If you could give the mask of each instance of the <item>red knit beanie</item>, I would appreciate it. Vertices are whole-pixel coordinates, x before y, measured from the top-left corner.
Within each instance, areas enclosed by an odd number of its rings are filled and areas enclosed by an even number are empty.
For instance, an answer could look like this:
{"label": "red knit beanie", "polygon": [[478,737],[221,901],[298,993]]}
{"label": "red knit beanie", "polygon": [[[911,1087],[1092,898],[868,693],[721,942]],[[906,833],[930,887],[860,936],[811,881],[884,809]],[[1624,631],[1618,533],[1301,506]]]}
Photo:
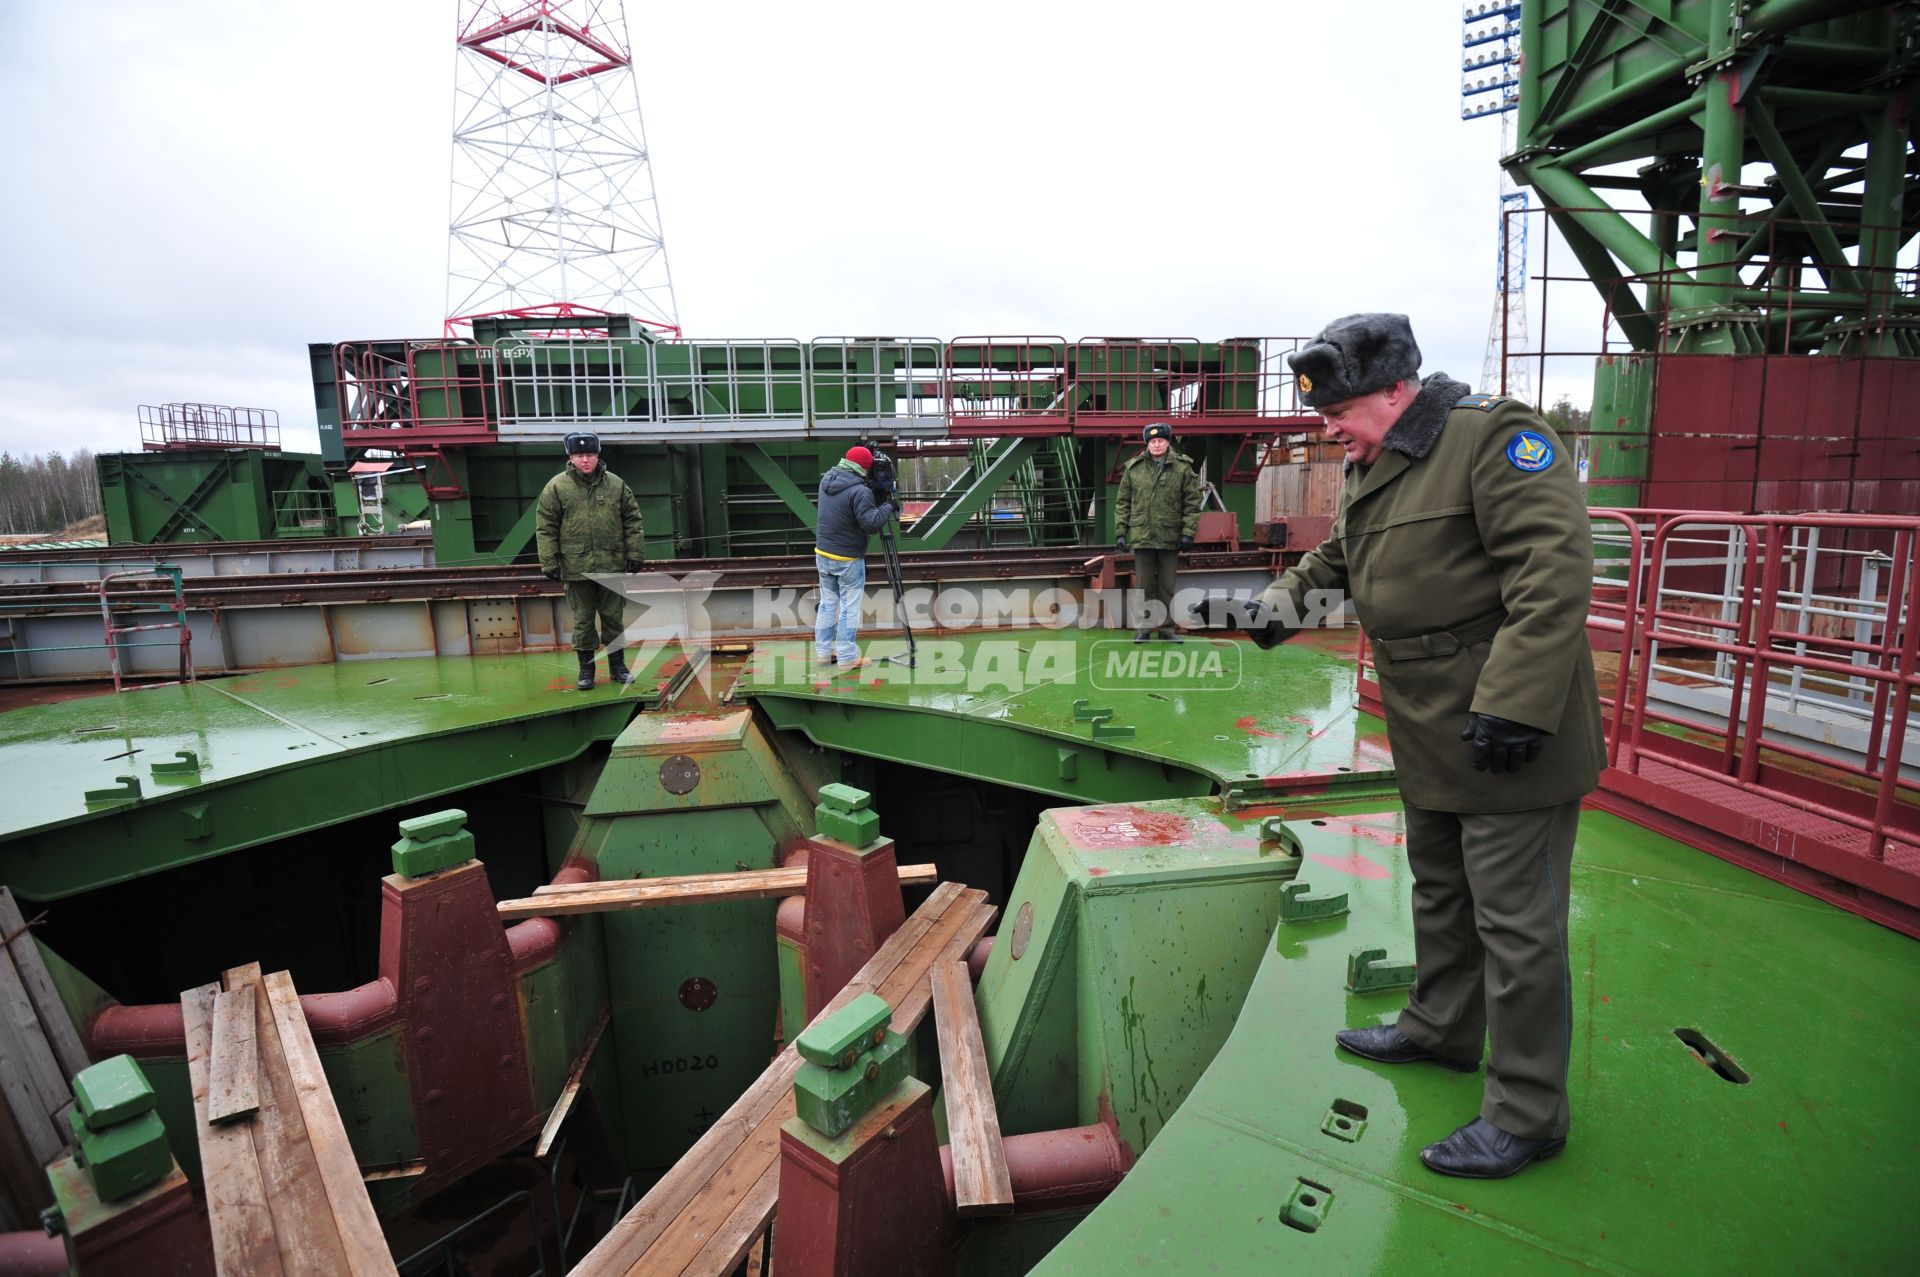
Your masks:
{"label": "red knit beanie", "polygon": [[866,446],[856,445],[848,450],[845,455],[846,459],[865,469],[870,468],[873,461],[873,454]]}

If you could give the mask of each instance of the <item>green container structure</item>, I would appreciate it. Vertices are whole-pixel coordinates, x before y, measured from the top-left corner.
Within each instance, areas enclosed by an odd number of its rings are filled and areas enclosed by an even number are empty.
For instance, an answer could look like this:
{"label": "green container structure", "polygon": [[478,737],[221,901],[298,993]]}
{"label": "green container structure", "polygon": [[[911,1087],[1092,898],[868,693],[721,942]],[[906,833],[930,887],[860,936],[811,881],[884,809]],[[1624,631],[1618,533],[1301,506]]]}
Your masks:
{"label": "green container structure", "polygon": [[243,449],[235,450],[195,450],[97,455],[96,466],[108,538],[111,543],[234,542],[288,538],[332,537],[340,532],[333,482],[319,455]]}

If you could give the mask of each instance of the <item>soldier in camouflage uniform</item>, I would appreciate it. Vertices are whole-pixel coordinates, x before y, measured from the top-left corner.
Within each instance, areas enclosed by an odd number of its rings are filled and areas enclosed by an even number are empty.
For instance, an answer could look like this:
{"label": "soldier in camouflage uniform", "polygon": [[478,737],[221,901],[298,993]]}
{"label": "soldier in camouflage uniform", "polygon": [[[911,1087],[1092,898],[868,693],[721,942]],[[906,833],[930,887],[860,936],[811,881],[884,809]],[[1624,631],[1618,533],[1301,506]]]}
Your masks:
{"label": "soldier in camouflage uniform", "polygon": [[1173,445],[1173,430],[1167,423],[1152,423],[1143,430],[1144,451],[1131,459],[1122,470],[1114,505],[1117,549],[1134,553],[1137,581],[1135,643],[1156,637],[1175,642],[1182,641],[1171,616],[1178,551],[1193,544],[1202,502],[1202,483],[1192,462]]}
{"label": "soldier in camouflage uniform", "polygon": [[1604,752],[1593,664],[1585,633],[1594,567],[1587,510],[1563,444],[1537,413],[1515,401],[1475,394],[1439,373],[1416,381],[1420,356],[1405,315],[1363,314],[1337,320],[1290,359],[1303,402],[1321,413],[1328,438],[1344,445],[1348,468],[1334,526],[1325,542],[1276,581],[1261,599],[1272,611],[1248,619],[1253,639],[1265,648],[1286,640],[1308,590],[1345,590],[1372,643],[1401,794],[1413,888],[1417,982],[1396,1025],[1342,1030],[1335,1038],[1349,1052],[1387,1064],[1423,1061],[1470,1073],[1490,1046],[1480,1115],[1422,1153],[1423,1163],[1442,1174],[1497,1179],[1562,1150],[1569,1127],[1566,1081],[1572,1016],[1568,951],[1569,872],[1581,798],[1596,786]]}
{"label": "soldier in camouflage uniform", "polygon": [[537,551],[542,571],[549,579],[563,581],[573,621],[573,642],[578,661],[578,690],[591,690],[595,679],[596,617],[601,639],[607,646],[608,677],[623,684],[634,681],[620,644],[624,628],[624,596],[600,579],[614,574],[638,572],[643,562],[643,521],[633,490],[603,466],[599,439],[593,433],[581,432],[566,436],[567,467],[548,482],[539,496],[537,510]]}

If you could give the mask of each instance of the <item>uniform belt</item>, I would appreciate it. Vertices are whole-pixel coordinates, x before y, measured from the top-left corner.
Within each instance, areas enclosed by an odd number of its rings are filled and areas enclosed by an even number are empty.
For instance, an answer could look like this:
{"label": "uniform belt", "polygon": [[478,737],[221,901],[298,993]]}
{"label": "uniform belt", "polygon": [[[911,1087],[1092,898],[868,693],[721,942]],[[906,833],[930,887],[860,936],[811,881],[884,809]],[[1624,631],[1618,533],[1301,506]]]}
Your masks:
{"label": "uniform belt", "polygon": [[1437,630],[1426,634],[1392,639],[1373,639],[1370,644],[1375,653],[1391,662],[1408,661],[1449,655],[1492,637],[1506,621],[1507,613],[1499,611],[1469,621],[1449,629]]}

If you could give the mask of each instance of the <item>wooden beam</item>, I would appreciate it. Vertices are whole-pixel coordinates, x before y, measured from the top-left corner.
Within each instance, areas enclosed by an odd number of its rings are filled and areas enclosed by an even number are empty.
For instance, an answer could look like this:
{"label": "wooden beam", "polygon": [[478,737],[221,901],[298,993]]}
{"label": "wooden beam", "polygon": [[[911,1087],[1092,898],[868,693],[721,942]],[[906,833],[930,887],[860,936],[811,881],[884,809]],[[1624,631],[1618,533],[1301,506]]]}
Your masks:
{"label": "wooden beam", "polygon": [[[52,1131],[51,1116],[72,1098],[71,1088],[41,1028],[40,1022],[11,957],[0,951],[0,1055],[15,1066],[17,1076],[7,1083],[8,1097],[13,1103],[15,1118],[33,1141],[36,1126]],[[22,1089],[31,1097],[29,1111],[22,1111]],[[54,1154],[66,1143],[64,1134],[54,1132],[59,1141]],[[39,1143],[35,1143],[36,1156],[40,1155]]]}
{"label": "wooden beam", "polygon": [[91,1063],[72,1018],[54,986],[37,943],[28,928],[9,887],[0,886],[0,936],[10,937],[6,946],[60,1068],[69,1081]]}
{"label": "wooden beam", "polygon": [[[657,1273],[676,1273],[683,1277],[722,1277],[735,1271],[774,1215],[778,1198],[780,1127],[795,1113],[791,1085],[771,1114],[757,1124],[741,1147],[699,1188],[688,1207],[662,1230],[656,1242],[626,1271],[629,1277],[649,1277]],[[925,1017],[931,1003],[930,969],[961,960],[991,924],[997,910],[986,903],[984,891],[967,890],[912,946],[887,975],[871,988],[896,1008],[889,1026],[896,1032],[910,1036]],[[857,996],[867,970],[846,986]]]}
{"label": "wooden beam", "polygon": [[[775,898],[804,894],[806,875],[804,866],[795,868],[624,880],[540,887],[532,897],[497,902],[497,914],[504,920],[538,916],[568,915],[684,904]],[[903,887],[933,884],[939,880],[936,866],[930,864],[898,866],[899,881]]]}
{"label": "wooden beam", "polygon": [[34,1155],[4,1096],[0,1094],[0,1217],[6,1217],[6,1205],[11,1204],[17,1212],[8,1227],[18,1228],[34,1220],[44,1208],[53,1204],[51,1188],[42,1165]]}
{"label": "wooden beam", "polygon": [[0,1101],[4,1101],[26,1145],[29,1155],[37,1170],[58,1157],[65,1146],[65,1141],[56,1130],[30,1078],[17,1062],[11,1033],[0,1023]]}
{"label": "wooden beam", "polygon": [[547,1156],[581,1088],[588,1065],[609,1021],[609,1012],[603,1010],[590,1034],[579,1059],[575,1064],[554,1105],[539,1136],[534,1154],[537,1159]]}
{"label": "wooden beam", "polygon": [[944,1098],[954,1174],[957,1212],[961,1217],[1012,1212],[1014,1201],[976,1007],[974,989],[963,961],[939,964],[932,972],[932,991]]}
{"label": "wooden beam", "polygon": [[218,1124],[251,1114],[258,1110],[258,1064],[254,986],[249,985],[232,991],[219,993],[213,1004],[207,1104],[208,1121]]}
{"label": "wooden beam", "polygon": [[374,1212],[289,974],[282,970],[266,976],[263,983],[299,1107],[352,1277],[397,1277],[397,1271],[377,1216]]}
{"label": "wooden beam", "polygon": [[[570,1277],[608,1277],[629,1272],[711,1177],[744,1145],[758,1126],[770,1119],[776,1127],[793,1113],[792,1080],[801,1062],[796,1048],[789,1044],[759,1077],[586,1256]],[[820,1014],[825,1016],[839,1010],[900,963],[919,939],[958,902],[964,889],[958,882],[941,883]]]}
{"label": "wooden beam", "polygon": [[[210,1076],[218,1000],[232,995],[221,993],[217,984],[210,984],[181,994],[190,1081],[217,1277],[283,1277],[278,1241],[251,1133],[245,1123],[216,1127],[209,1118]],[[244,1002],[249,1015],[254,1012],[251,995]]]}
{"label": "wooden beam", "polygon": [[286,1277],[337,1277],[348,1270],[348,1263],[324,1185],[321,1180],[293,1083],[267,999],[259,994],[262,978],[259,965],[254,963],[225,972],[226,989],[255,986],[256,1037],[259,1065],[260,1109],[254,1118],[231,1128],[251,1134],[265,1199],[278,1238],[282,1241],[281,1260]]}

